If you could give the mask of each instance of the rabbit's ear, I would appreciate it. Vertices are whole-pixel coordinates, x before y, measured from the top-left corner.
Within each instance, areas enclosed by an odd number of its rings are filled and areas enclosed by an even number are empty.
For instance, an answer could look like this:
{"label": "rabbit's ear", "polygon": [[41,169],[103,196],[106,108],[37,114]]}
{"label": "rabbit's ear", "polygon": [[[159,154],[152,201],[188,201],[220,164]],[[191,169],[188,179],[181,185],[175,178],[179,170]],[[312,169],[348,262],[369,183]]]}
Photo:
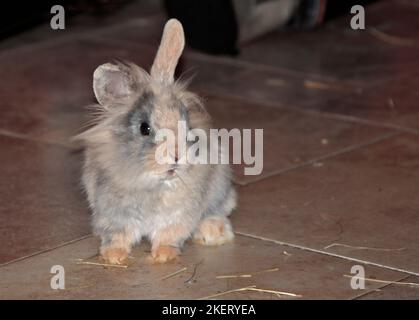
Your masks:
{"label": "rabbit's ear", "polygon": [[173,83],[176,66],[184,48],[185,42],[183,28],[180,22],[175,19],[170,19],[165,25],[161,42],[150,72],[153,78],[163,83]]}
{"label": "rabbit's ear", "polygon": [[131,98],[133,93],[137,87],[137,79],[133,67],[128,65],[107,63],[102,65],[101,65],[94,71],[93,80],[93,87],[96,98],[100,105],[105,107],[114,104],[118,104],[126,102]]}

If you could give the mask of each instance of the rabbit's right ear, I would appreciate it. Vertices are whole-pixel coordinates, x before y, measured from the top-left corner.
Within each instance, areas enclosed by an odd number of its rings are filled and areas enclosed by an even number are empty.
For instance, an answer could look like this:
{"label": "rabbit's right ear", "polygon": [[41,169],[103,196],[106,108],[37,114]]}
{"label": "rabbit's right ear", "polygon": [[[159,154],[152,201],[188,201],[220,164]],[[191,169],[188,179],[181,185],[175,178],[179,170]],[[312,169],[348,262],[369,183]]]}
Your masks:
{"label": "rabbit's right ear", "polygon": [[132,97],[138,86],[138,81],[133,66],[128,65],[108,63],[101,65],[94,71],[93,80],[93,87],[96,98],[101,106],[108,107],[114,104],[122,104],[128,101]]}
{"label": "rabbit's right ear", "polygon": [[174,75],[177,64],[185,45],[184,31],[181,23],[176,19],[170,19],[166,24],[164,28],[162,39],[153,64],[150,73],[152,77],[159,82],[169,84],[174,82]]}

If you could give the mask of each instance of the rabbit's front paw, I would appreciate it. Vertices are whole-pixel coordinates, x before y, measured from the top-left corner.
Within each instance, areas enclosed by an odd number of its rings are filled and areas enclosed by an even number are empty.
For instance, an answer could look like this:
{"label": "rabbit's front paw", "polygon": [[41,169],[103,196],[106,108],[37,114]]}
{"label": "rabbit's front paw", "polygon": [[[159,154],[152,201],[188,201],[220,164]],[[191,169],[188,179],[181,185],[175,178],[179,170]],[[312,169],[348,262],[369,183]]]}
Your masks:
{"label": "rabbit's front paw", "polygon": [[126,260],[128,256],[128,252],[126,249],[122,248],[114,248],[111,247],[107,248],[101,249],[101,257],[107,262],[111,264],[117,264],[117,265],[121,264]]}
{"label": "rabbit's front paw", "polygon": [[151,257],[153,262],[158,263],[165,263],[174,259],[180,255],[180,251],[178,248],[171,246],[159,246],[152,250]]}
{"label": "rabbit's front paw", "polygon": [[212,246],[217,245],[221,245],[225,243],[229,242],[234,238],[234,234],[229,220],[223,217],[209,217],[202,220],[198,228],[193,237],[195,242],[204,245]]}

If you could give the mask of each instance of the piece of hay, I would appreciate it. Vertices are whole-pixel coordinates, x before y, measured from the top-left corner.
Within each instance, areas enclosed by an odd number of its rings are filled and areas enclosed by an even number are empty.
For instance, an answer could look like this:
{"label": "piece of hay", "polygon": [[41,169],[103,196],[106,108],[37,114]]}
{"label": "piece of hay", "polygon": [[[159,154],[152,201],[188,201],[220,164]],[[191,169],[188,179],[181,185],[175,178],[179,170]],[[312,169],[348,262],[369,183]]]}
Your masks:
{"label": "piece of hay", "polygon": [[368,30],[370,33],[372,35],[378,39],[382,41],[393,45],[406,46],[414,46],[416,43],[413,39],[397,37],[398,36],[389,35],[375,28],[369,26]]}
{"label": "piece of hay", "polygon": [[305,80],[303,83],[304,87],[309,89],[320,90],[328,90],[344,92],[353,91],[357,93],[362,93],[362,89],[360,88],[354,88],[350,86],[336,83],[329,83],[310,80]]}
{"label": "piece of hay", "polygon": [[226,291],[211,295],[203,297],[202,297],[196,300],[206,300],[231,293],[239,292],[244,291],[248,290],[247,289],[256,287],[257,286],[254,285],[250,286],[242,288],[234,289]]}
{"label": "piece of hay", "polygon": [[268,269],[254,272],[245,274],[238,274],[226,275],[222,275],[216,276],[217,279],[236,278],[250,278],[254,275],[270,272],[280,271],[279,270],[279,268],[270,268],[272,269]]}
{"label": "piece of hay", "polygon": [[220,279],[237,278],[250,278],[253,276],[250,274],[238,274],[236,275],[224,275],[216,276],[216,279]]}
{"label": "piece of hay", "polygon": [[324,249],[328,249],[333,247],[338,246],[354,249],[361,250],[383,251],[387,252],[388,251],[402,251],[406,249],[407,248],[383,248],[369,247],[357,246],[353,246],[345,244],[339,243],[332,243],[332,244],[325,246]]}
{"label": "piece of hay", "polygon": [[259,274],[266,273],[279,271],[279,268],[277,267],[273,268],[272,268],[259,271],[253,272],[254,276],[256,274]]}
{"label": "piece of hay", "polygon": [[293,293],[278,291],[275,290],[261,289],[255,287],[253,288],[249,288],[246,290],[253,291],[262,292],[266,293],[270,293],[274,294],[278,296],[285,296],[298,297],[302,297],[302,295],[295,294]]}
{"label": "piece of hay", "polygon": [[99,254],[97,253],[89,257],[82,259],[78,258],[80,259],[76,259],[76,261],[88,261],[95,258],[99,257]]}
{"label": "piece of hay", "polygon": [[344,277],[351,278],[355,277],[358,279],[373,282],[388,284],[405,285],[410,286],[419,287],[419,283],[407,282],[390,281],[377,279],[367,278],[359,277],[355,275],[343,275]]}
{"label": "piece of hay", "polygon": [[73,287],[72,287],[67,288],[66,286],[65,290],[75,290],[89,288],[94,286],[94,284],[90,284],[88,285]]}
{"label": "piece of hay", "polygon": [[181,273],[186,271],[187,269],[187,267],[185,267],[181,269],[167,275],[160,278],[160,280],[165,280],[169,278],[173,277]]}
{"label": "piece of hay", "polygon": [[211,295],[200,298],[197,300],[205,300],[210,299],[224,295],[232,293],[247,291],[254,291],[273,294],[277,295],[278,297],[285,296],[298,297],[302,297],[302,295],[300,295],[292,293],[273,290],[264,289],[256,288],[256,285],[253,285],[245,287],[231,290],[230,290]]}
{"label": "piece of hay", "polygon": [[106,267],[124,268],[128,268],[128,266],[126,265],[109,264],[103,263],[99,263],[84,261],[80,261],[75,264],[84,265],[90,265]]}

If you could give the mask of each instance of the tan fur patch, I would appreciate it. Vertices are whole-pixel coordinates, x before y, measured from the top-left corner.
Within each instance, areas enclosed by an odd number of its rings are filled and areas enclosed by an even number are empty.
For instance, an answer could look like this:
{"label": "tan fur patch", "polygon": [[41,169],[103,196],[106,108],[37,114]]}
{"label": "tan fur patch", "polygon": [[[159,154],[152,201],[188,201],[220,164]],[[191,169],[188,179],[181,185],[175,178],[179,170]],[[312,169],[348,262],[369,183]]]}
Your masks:
{"label": "tan fur patch", "polygon": [[121,264],[126,260],[128,256],[128,252],[125,248],[121,248],[108,247],[102,250],[101,248],[101,255],[102,259],[111,264]]}
{"label": "tan fur patch", "polygon": [[152,240],[153,244],[153,247],[157,247],[163,245],[168,245],[177,246],[179,241],[179,240],[187,238],[190,234],[190,230],[188,227],[181,225],[172,225],[160,231],[154,236]]}
{"label": "tan fur patch", "polygon": [[153,250],[151,255],[152,259],[153,262],[158,263],[165,263],[174,259],[180,255],[180,251],[178,248],[169,246],[159,246],[154,250]]}
{"label": "tan fur patch", "polygon": [[202,220],[198,228],[193,237],[195,242],[202,245],[221,245],[225,243],[229,242],[234,238],[234,234],[230,223],[228,219],[223,217],[211,217]]}
{"label": "tan fur patch", "polygon": [[102,258],[106,261],[112,264],[120,264],[127,258],[129,253],[131,249],[131,246],[133,242],[133,238],[131,234],[122,234],[118,234],[113,237],[111,243],[108,245],[100,247],[100,253]]}

